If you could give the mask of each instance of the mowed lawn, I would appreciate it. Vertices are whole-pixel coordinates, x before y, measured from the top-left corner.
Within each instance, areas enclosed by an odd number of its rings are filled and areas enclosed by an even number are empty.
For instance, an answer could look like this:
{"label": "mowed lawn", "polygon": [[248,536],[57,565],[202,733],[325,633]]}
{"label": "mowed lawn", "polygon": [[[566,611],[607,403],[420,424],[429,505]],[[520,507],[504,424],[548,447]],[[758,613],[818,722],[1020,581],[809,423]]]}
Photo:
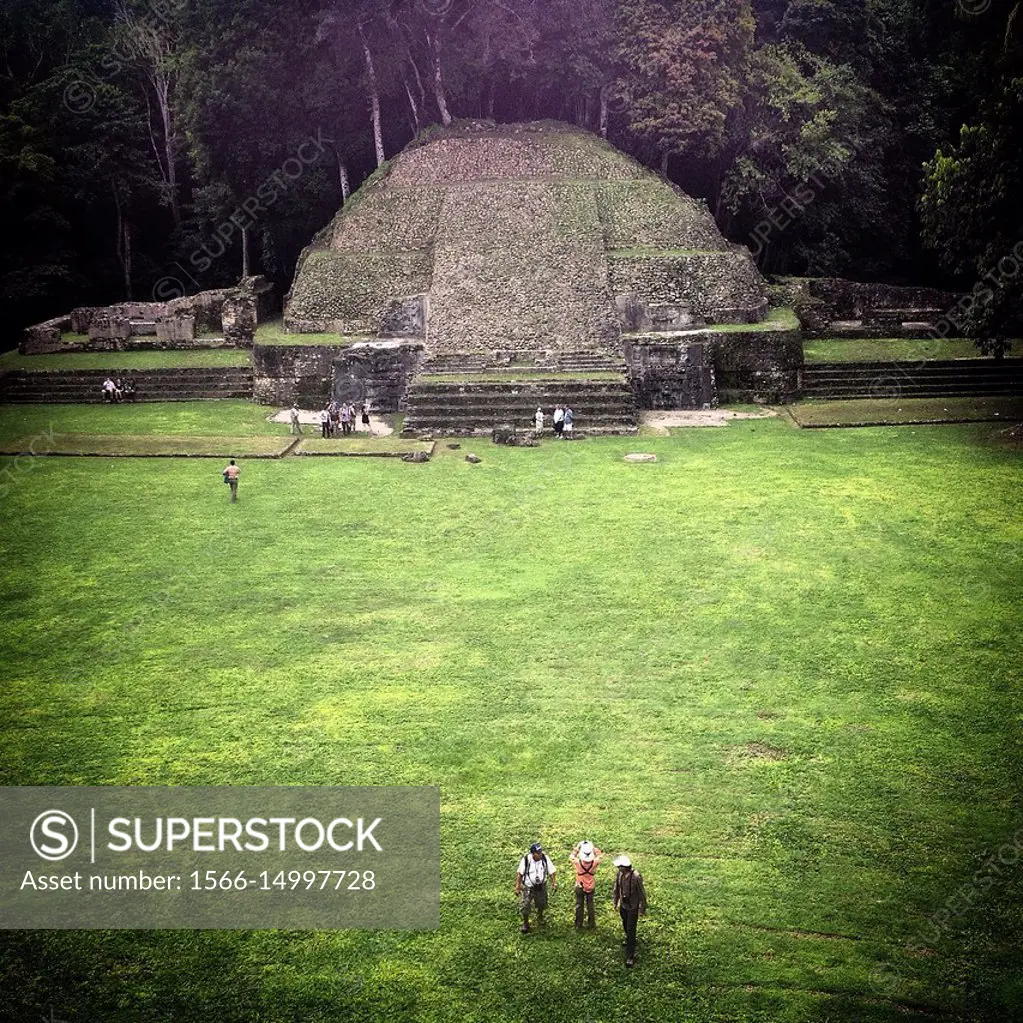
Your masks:
{"label": "mowed lawn", "polygon": [[[438,933],[323,932],[22,933],[0,937],[0,987],[11,1018],[122,1021],[206,1020],[637,1021],[847,1021],[1016,1019],[1023,1010],[1023,720],[1020,592],[1023,581],[1023,456],[986,425],[800,432],[787,422],[757,420],[659,438],[593,440],[521,450],[468,441],[423,466],[385,460],[296,458],[243,464],[239,504],[230,506],[216,463],[42,458],[6,474],[0,547],[3,604],[0,783],[26,785],[439,785],[442,793],[443,919]],[[522,938],[511,891],[516,858],[539,838],[565,874],[571,844],[588,836],[609,853],[628,852],[645,875],[651,903],[634,971],[624,971],[607,867],[599,880],[597,932],[573,932],[569,885],[557,893],[544,931]],[[101,433],[122,410],[133,435],[173,415],[143,408],[89,413]],[[59,431],[87,431],[76,413],[56,413]],[[624,464],[628,451],[654,451],[658,464]],[[238,433],[264,431],[237,408]],[[197,411],[184,409],[184,434],[197,434]],[[23,437],[26,419],[3,428]]]}

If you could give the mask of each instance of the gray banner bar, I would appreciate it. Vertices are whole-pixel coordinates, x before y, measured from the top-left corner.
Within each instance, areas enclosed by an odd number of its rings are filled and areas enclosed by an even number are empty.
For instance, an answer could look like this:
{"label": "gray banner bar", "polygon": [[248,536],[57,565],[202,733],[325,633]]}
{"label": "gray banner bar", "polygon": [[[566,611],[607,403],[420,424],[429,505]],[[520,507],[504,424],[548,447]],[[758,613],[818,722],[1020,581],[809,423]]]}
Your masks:
{"label": "gray banner bar", "polygon": [[438,928],[440,884],[439,790],[435,788],[258,788],[0,787],[0,929],[426,929]]}

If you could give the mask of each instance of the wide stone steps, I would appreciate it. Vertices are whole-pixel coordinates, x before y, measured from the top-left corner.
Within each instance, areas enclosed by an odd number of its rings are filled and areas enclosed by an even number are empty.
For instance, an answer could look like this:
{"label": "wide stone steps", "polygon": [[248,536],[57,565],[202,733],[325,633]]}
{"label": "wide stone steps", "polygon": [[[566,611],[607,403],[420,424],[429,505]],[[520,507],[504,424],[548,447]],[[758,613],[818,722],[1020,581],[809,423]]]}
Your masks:
{"label": "wide stone steps", "polygon": [[1023,395],[1023,359],[964,359],[916,362],[827,363],[805,365],[801,375],[801,393],[808,398],[864,398],[886,396],[924,397],[985,396]]}
{"label": "wide stone steps", "polygon": [[466,380],[456,383],[431,382],[428,378],[421,378],[412,386],[404,429],[407,434],[428,433],[446,435],[468,435],[489,432],[498,426],[512,425],[524,431],[532,429],[537,406],[545,411],[547,430],[551,428],[551,414],[556,404],[568,404],[573,408],[576,433],[602,433],[631,434],[638,430],[638,421],[635,397],[626,381],[549,380],[503,382]]}
{"label": "wide stone steps", "polygon": [[625,373],[626,369],[624,358],[598,352],[577,352],[557,353],[541,352],[531,360],[518,353],[515,359],[502,359],[494,353],[483,355],[441,355],[430,358],[422,368],[423,375],[471,375],[489,372],[568,373],[601,373],[608,372]]}
{"label": "wide stone steps", "polygon": [[21,404],[38,403],[99,403],[103,402],[102,383],[110,375],[132,382],[136,387],[135,401],[149,402],[239,399],[251,399],[253,392],[253,375],[251,370],[243,367],[226,367],[221,369],[181,369],[111,372],[104,370],[69,370],[35,371],[11,370],[0,375],[0,402]]}

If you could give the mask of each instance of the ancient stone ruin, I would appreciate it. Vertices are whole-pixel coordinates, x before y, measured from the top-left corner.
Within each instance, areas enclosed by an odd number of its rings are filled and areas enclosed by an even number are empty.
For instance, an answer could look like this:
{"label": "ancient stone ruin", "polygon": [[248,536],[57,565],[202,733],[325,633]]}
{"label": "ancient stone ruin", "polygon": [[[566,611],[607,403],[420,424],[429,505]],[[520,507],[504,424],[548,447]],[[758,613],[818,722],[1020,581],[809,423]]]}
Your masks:
{"label": "ancient stone ruin", "polygon": [[[284,327],[295,343],[258,343],[255,330],[270,290],[263,278],[249,278],[232,288],[172,300],[81,309],[26,331],[22,354],[169,348],[252,347],[252,367],[217,370],[184,369],[139,375],[144,401],[248,395],[264,404],[318,408],[331,399],[370,404],[377,414],[406,412],[405,430],[421,434],[517,433],[531,426],[537,407],[572,406],[580,433],[634,433],[639,409],[703,409],[725,402],[784,403],[803,396],[870,397],[888,393],[1002,393],[1015,383],[980,360],[911,364],[804,366],[803,337],[948,337],[958,296],[933,290],[834,280],[785,278],[768,287],[746,247],[725,241],[706,206],[602,140],[570,124],[517,124],[466,123],[427,132],[369,180],[302,254],[284,310]],[[15,369],[0,373],[0,397],[9,401],[96,400],[97,383],[87,371]]]}
{"label": "ancient stone ruin", "polygon": [[506,126],[470,125],[428,133],[361,190],[303,255],[284,311],[289,330],[356,335],[364,346],[398,343],[407,376],[410,349],[420,352],[407,397],[408,429],[466,433],[529,418],[536,406],[571,401],[590,432],[634,430],[637,407],[711,406],[721,395],[787,401],[795,395],[802,355],[797,322],[769,318],[768,290],[747,249],[724,240],[707,208],[595,136],[568,125],[545,123]]}
{"label": "ancient stone ruin", "polygon": [[65,316],[28,328],[19,349],[22,354],[33,355],[67,352],[236,347],[251,347],[254,341],[261,301],[273,288],[262,276],[243,279],[235,288],[208,291],[163,302],[129,302],[106,307],[80,307]]}

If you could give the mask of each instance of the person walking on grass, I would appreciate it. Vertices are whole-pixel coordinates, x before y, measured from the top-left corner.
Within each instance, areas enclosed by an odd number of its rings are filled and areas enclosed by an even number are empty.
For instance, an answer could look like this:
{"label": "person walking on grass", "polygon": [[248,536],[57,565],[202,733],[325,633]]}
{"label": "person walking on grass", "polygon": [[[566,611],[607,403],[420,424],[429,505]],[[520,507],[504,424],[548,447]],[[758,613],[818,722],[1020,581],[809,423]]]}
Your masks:
{"label": "person walking on grass", "polygon": [[372,432],[370,418],[370,404],[367,399],[363,404],[361,417],[363,426],[364,426],[367,432]]}
{"label": "person walking on grass", "polygon": [[573,436],[574,420],[574,412],[570,406],[565,408],[564,413],[564,418],[563,435],[566,440],[571,440]]}
{"label": "person walking on grass", "polygon": [[538,439],[543,435],[545,420],[545,415],[541,407],[538,407],[535,414],[535,435]]}
{"label": "person walking on grass", "polygon": [[326,407],[321,413],[321,423],[322,439],[329,439],[331,435],[331,413]]}
{"label": "person walking on grass", "polygon": [[290,416],[291,430],[292,434],[303,434],[300,418],[299,410],[296,403],[292,405],[290,412]]}
{"label": "person walking on grass", "polygon": [[539,843],[535,843],[519,862],[515,882],[515,893],[519,898],[519,910],[523,921],[521,931],[524,935],[530,931],[529,919],[531,906],[535,906],[537,926],[542,925],[544,912],[548,903],[547,884],[550,880],[551,892],[555,892],[557,885],[556,868]]}
{"label": "person walking on grass", "polygon": [[646,913],[647,903],[642,875],[635,870],[628,855],[621,855],[614,860],[614,864],[618,869],[613,888],[613,906],[620,914],[625,935],[625,965],[630,968],[635,965],[636,937],[638,918]]}
{"label": "person walking on grass", "polygon": [[232,459],[222,473],[224,480],[229,486],[231,503],[237,503],[238,484],[240,473],[240,469],[236,464],[235,460]]}
{"label": "person walking on grass", "polygon": [[575,869],[575,927],[580,930],[583,926],[584,906],[586,911],[587,928],[595,928],[594,893],[597,869],[602,860],[602,851],[591,842],[587,840],[576,844],[569,858]]}

